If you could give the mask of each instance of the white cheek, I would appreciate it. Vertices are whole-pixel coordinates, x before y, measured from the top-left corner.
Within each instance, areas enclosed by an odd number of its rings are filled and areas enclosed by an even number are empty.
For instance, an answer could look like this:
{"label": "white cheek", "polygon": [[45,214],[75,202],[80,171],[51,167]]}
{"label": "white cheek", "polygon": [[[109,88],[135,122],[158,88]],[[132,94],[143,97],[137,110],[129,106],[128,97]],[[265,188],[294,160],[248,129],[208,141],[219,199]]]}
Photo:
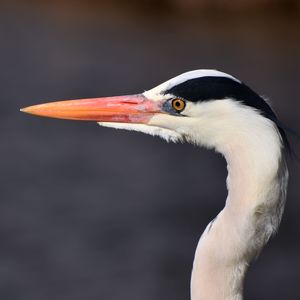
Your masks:
{"label": "white cheek", "polygon": [[219,100],[207,101],[192,103],[194,102],[187,102],[185,110],[183,111],[183,115],[186,115],[190,117],[205,118],[214,117],[214,119],[222,118],[227,117],[225,118],[229,118],[232,111],[231,105],[228,105],[228,101],[233,101],[229,99],[228,100],[222,99],[224,100]]}

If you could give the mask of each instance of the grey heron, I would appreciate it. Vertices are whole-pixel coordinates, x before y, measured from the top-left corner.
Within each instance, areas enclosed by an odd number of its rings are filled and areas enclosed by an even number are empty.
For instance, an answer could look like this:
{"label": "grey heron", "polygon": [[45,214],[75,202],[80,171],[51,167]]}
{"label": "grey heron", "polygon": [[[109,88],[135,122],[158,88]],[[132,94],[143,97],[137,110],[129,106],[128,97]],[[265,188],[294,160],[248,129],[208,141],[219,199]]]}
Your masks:
{"label": "grey heron", "polygon": [[193,144],[214,149],[223,155],[227,162],[228,173],[227,182],[228,195],[224,207],[214,220],[209,223],[201,237],[195,252],[191,280],[191,300],[242,300],[244,280],[249,265],[254,258],[258,256],[263,247],[278,228],[284,208],[288,181],[288,171],[286,163],[286,153],[288,142],[280,122],[267,102],[245,84],[231,75],[215,70],[202,69],[184,73],[140,94],[121,96],[61,101],[36,105],[21,109],[27,113],[42,116],[66,119],[95,121],[104,126],[137,131],[159,136],[168,141],[186,141]]}

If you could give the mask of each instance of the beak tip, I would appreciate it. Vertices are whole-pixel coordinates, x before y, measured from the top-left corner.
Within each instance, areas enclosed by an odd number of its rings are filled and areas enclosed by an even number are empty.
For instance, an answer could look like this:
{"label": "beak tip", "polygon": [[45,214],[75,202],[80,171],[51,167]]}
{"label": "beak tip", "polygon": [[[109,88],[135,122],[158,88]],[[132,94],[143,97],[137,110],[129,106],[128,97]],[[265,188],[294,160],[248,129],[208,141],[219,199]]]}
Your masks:
{"label": "beak tip", "polygon": [[20,112],[26,113],[30,113],[30,111],[29,107],[24,107],[26,108],[22,108],[21,107]]}

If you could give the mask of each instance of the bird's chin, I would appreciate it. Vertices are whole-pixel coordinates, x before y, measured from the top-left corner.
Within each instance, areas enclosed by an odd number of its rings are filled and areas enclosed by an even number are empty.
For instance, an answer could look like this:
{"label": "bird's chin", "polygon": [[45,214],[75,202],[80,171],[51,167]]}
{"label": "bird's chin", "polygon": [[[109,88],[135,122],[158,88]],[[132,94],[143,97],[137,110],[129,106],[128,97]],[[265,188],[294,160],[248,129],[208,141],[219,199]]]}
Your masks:
{"label": "bird's chin", "polygon": [[140,132],[154,136],[158,136],[165,140],[169,142],[175,142],[175,143],[183,140],[183,136],[180,134],[172,130],[155,126],[143,124],[124,123],[106,122],[98,122],[99,126],[109,127],[117,129],[123,129],[132,131],[136,131]]}

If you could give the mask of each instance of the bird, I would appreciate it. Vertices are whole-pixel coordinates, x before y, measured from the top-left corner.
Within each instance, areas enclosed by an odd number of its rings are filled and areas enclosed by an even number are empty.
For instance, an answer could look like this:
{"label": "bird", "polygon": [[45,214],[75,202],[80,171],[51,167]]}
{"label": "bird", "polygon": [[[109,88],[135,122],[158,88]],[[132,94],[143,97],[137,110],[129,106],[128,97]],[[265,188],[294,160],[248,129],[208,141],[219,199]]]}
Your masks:
{"label": "bird", "polygon": [[41,116],[64,119],[94,121],[103,126],[136,131],[160,137],[171,142],[185,142],[215,150],[226,159],[228,173],[226,181],[228,193],[224,207],[207,226],[201,236],[196,248],[191,275],[190,294],[191,300],[242,300],[245,277],[252,261],[257,257],[272,235],[276,233],[282,218],[287,195],[288,175],[287,159],[290,148],[284,128],[266,99],[255,92],[242,81],[226,73],[211,69],[200,69],[183,73],[139,94],[119,96],[58,101],[30,106],[20,110],[26,113]]}

